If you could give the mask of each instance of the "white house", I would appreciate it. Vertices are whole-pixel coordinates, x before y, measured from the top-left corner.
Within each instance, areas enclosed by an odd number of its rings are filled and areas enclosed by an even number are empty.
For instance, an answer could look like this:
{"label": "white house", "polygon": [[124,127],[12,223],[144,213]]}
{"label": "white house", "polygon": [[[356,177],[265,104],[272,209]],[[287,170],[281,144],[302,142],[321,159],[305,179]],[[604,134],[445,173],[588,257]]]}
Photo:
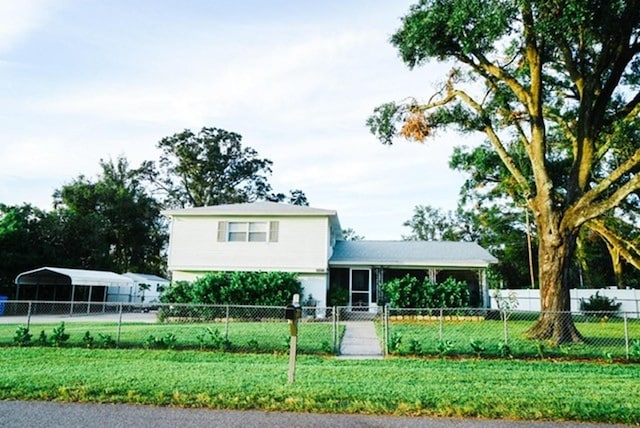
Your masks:
{"label": "white house", "polygon": [[174,281],[192,281],[210,271],[283,271],[296,273],[304,288],[305,296],[313,295],[319,307],[327,306],[327,294],[330,288],[340,288],[348,292],[350,306],[372,307],[377,303],[379,288],[383,281],[410,273],[419,276],[426,276],[439,281],[451,276],[467,281],[472,292],[473,303],[478,306],[488,306],[489,300],[485,272],[488,265],[498,261],[476,243],[451,242],[379,241],[344,241],[337,211],[269,202],[250,203],[170,210],[164,213],[171,219],[168,267]]}

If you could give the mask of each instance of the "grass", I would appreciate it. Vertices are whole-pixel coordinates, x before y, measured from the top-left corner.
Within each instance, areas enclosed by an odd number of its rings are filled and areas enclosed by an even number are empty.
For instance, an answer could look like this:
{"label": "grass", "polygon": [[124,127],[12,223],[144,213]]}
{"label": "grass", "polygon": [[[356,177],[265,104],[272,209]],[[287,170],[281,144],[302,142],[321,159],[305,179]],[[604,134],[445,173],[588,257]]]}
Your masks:
{"label": "grass", "polygon": [[640,390],[637,386],[640,369],[637,365],[507,360],[394,358],[370,361],[345,360],[307,355],[300,356],[297,363],[296,382],[292,385],[287,384],[288,357],[284,355],[233,354],[213,352],[163,350],[111,350],[74,348],[0,347],[0,399],[14,399],[143,404],[149,405],[284,411],[471,417],[534,420],[569,420],[632,424],[640,422]]}
{"label": "grass", "polygon": [[[525,320],[517,319],[508,321],[507,339],[513,358],[540,358],[587,359],[627,359],[624,325],[621,319],[595,320],[577,320],[576,326],[586,339],[584,344],[567,344],[559,346],[553,343],[532,340],[526,337],[526,330],[532,326],[536,319]],[[504,323],[500,320],[484,320],[466,321],[447,320],[442,323],[442,340],[450,343],[447,355],[470,356],[476,355],[470,341],[480,342],[484,347],[483,356],[494,357],[501,356],[500,343],[505,341]],[[395,353],[399,355],[411,355],[418,342],[422,355],[436,355],[440,353],[438,347],[441,343],[439,320],[407,321],[391,321],[390,336],[400,337],[400,344]],[[640,320],[629,320],[628,327],[631,342],[635,340],[640,341]],[[640,355],[631,357],[637,359]]]}
{"label": "grass", "polygon": [[[243,352],[247,351],[268,353],[279,352],[287,352],[290,334],[287,322],[233,322],[228,324],[228,333],[225,323],[123,323],[119,335],[119,348],[143,348],[150,336],[162,338],[172,333],[176,338],[175,349],[200,349],[203,344],[197,337],[204,335],[204,346],[210,348],[212,345],[207,328],[223,337],[228,337],[230,344],[230,351]],[[333,333],[331,323],[299,323],[298,349],[299,353],[316,354],[332,353]],[[88,330],[93,338],[99,347],[100,335],[107,335],[116,341],[118,337],[118,325],[112,322],[66,322],[64,331],[71,336],[65,345],[70,346],[84,347],[83,337]],[[22,324],[0,324],[0,345],[11,345],[16,331]],[[50,336],[53,329],[60,323],[31,323],[29,330],[33,336],[31,342],[35,344],[41,331]],[[344,331],[344,325],[339,330]]]}
{"label": "grass", "polygon": [[[288,324],[282,320],[245,322],[171,322],[159,323],[123,322],[119,332],[117,322],[84,321],[80,319],[65,323],[66,331],[71,337],[65,345],[84,347],[83,337],[87,331],[95,338],[95,345],[99,345],[100,335],[105,335],[119,341],[119,348],[144,348],[148,343],[151,336],[161,339],[172,335],[176,338],[171,347],[184,350],[216,347],[208,333],[208,328],[222,338],[228,337],[229,342],[224,349],[234,352],[282,353],[288,351],[289,329]],[[504,357],[505,330],[502,320],[476,317],[457,320],[452,317],[443,321],[442,327],[437,319],[413,319],[391,320],[389,337],[399,340],[399,347],[390,350],[394,355],[413,356],[433,355],[497,357]],[[610,360],[622,361],[627,359],[624,324],[620,318],[603,319],[592,317],[575,316],[576,326],[586,339],[585,343],[560,345],[527,339],[525,332],[535,321],[535,317],[522,315],[509,320],[507,335],[510,354],[515,358],[529,359],[534,358]],[[324,322],[300,322],[298,348],[302,354],[333,354],[333,330],[331,321]],[[640,320],[628,319],[628,326],[630,351],[629,356],[631,361],[640,361]],[[20,324],[0,324],[0,346],[13,344],[13,337]],[[41,324],[35,318],[29,329],[34,343],[43,329],[49,336],[58,323]],[[342,337],[345,326],[340,324],[337,336]],[[378,335],[382,337],[382,326],[378,323]]]}

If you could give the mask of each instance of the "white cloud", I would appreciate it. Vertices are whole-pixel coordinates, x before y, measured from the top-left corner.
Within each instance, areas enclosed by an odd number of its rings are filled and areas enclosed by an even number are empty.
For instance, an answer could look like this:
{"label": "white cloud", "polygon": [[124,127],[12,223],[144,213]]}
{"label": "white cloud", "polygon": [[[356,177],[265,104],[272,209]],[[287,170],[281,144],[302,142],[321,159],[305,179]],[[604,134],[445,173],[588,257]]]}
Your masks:
{"label": "white cloud", "polygon": [[0,52],[6,51],[10,49],[18,42],[30,32],[42,24],[46,16],[46,10],[49,2],[46,0],[37,1],[39,0],[0,0]]}

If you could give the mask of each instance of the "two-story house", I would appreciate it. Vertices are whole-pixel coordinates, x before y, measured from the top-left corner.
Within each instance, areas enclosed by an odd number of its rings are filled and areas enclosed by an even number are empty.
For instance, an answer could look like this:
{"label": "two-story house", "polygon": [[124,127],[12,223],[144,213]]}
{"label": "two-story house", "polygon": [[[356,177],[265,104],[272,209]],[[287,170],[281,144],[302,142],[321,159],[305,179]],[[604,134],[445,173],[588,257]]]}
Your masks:
{"label": "two-story house", "polygon": [[210,271],[283,271],[296,273],[304,288],[305,296],[313,295],[320,307],[327,306],[327,293],[331,287],[340,287],[348,292],[350,306],[370,307],[378,304],[379,288],[384,281],[410,273],[419,277],[427,276],[439,282],[449,276],[466,281],[472,293],[472,303],[477,306],[487,306],[489,301],[485,269],[497,260],[477,244],[465,242],[371,241],[344,241],[337,211],[269,202],[257,202],[171,210],[164,212],[171,220],[168,266],[173,281],[192,281]]}

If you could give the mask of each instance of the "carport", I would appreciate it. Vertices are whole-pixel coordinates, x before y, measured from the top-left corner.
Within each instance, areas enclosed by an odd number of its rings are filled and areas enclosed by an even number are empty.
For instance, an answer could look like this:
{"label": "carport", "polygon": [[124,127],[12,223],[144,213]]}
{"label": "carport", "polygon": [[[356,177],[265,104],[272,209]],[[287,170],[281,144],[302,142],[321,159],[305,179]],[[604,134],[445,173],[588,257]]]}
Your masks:
{"label": "carport", "polygon": [[[72,312],[74,302],[89,302],[103,303],[107,301],[107,291],[110,286],[129,286],[133,284],[133,280],[122,275],[107,271],[86,270],[52,267],[44,267],[19,274],[15,279],[16,289],[16,300],[39,300],[72,302]],[[89,304],[86,309],[89,311]]]}

